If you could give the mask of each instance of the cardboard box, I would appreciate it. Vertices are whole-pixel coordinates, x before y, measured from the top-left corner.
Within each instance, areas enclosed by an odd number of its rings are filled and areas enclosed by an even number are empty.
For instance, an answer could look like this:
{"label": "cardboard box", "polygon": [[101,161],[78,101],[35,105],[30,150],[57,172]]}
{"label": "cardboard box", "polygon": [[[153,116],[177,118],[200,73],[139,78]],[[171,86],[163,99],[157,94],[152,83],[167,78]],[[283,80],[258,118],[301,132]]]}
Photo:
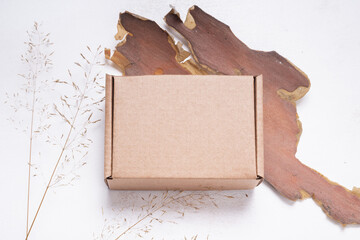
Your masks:
{"label": "cardboard box", "polygon": [[252,189],[260,183],[264,174],[263,159],[263,125],[262,76],[230,76],[210,75],[206,76],[192,75],[157,75],[124,77],[107,75],[106,80],[106,115],[105,138],[105,180],[110,189],[135,190],[197,190],[230,189]]}

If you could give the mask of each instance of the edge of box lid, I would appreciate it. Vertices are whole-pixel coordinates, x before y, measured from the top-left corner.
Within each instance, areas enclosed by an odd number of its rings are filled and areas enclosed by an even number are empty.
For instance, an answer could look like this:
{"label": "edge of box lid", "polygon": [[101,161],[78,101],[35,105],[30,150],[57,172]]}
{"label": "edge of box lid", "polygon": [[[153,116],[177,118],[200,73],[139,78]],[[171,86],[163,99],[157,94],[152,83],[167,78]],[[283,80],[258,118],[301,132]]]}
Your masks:
{"label": "edge of box lid", "polygon": [[112,146],[113,136],[112,131],[113,127],[113,102],[114,76],[106,74],[105,100],[105,146],[104,167],[104,177],[105,183],[109,186],[108,182],[107,180],[112,178]]}
{"label": "edge of box lid", "polygon": [[252,189],[258,185],[261,180],[257,179],[239,178],[113,178],[111,179],[107,179],[110,189],[119,190],[200,190],[204,191],[211,190],[237,190]]}
{"label": "edge of box lid", "polygon": [[255,127],[256,131],[256,150],[257,170],[257,174],[259,181],[260,179],[259,184],[261,183],[264,176],[264,149],[263,128],[263,75],[259,75],[254,77],[255,91],[255,103],[256,109],[255,113],[256,123]]}

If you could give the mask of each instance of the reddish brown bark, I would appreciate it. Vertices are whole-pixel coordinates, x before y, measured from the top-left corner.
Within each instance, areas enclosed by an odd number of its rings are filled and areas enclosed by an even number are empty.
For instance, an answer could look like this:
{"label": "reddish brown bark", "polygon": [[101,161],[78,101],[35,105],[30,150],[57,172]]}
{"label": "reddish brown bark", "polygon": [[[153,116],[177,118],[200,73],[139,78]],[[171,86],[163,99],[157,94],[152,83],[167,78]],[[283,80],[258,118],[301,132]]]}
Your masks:
{"label": "reddish brown bark", "polygon": [[[118,26],[118,33],[115,38],[122,41],[116,46],[116,50],[111,58],[112,61],[119,66],[124,75],[163,74],[205,74],[206,72],[200,69],[193,60],[189,60],[182,63],[190,54],[183,50],[181,44],[176,45],[171,37],[167,32],[163,30],[153,21],[145,19],[127,12],[120,14]],[[109,53],[107,53],[109,58],[110,58]]]}
{"label": "reddish brown bark", "polygon": [[179,46],[175,46],[171,37],[154,22],[126,13],[120,15],[117,39],[125,39],[117,46],[114,54],[111,58],[123,71],[127,75],[160,74],[233,74],[251,75],[264,74],[264,119],[265,153],[265,179],[281,194],[292,200],[302,199],[311,196],[328,216],[343,224],[360,224],[360,200],[355,190],[350,191],[337,184],[330,181],[314,170],[302,164],[295,156],[297,145],[301,130],[301,125],[297,118],[295,101],[304,96],[310,87],[310,83],[306,75],[284,58],[275,52],[264,52],[252,50],[235,37],[228,26],[222,23],[195,6],[190,11],[184,24],[175,12],[171,11],[165,18],[166,23],[185,37],[196,61],[189,60],[181,63],[189,55]]}

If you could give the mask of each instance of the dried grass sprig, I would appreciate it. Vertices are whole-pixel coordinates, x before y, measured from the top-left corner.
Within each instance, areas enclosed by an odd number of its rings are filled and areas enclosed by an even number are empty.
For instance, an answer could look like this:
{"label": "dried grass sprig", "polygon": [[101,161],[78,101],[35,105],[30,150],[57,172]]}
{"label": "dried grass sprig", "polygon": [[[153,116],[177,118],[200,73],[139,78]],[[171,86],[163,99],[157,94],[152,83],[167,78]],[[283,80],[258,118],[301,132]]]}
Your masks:
{"label": "dried grass sprig", "polygon": [[[82,161],[87,154],[89,146],[92,142],[90,138],[86,138],[89,126],[97,123],[101,119],[93,119],[94,112],[98,110],[102,111],[101,105],[104,100],[103,92],[104,87],[101,83],[100,71],[94,75],[93,71],[96,66],[100,66],[103,64],[98,60],[102,53],[101,45],[93,53],[88,46],[87,48],[91,56],[91,60],[87,59],[84,54],[80,54],[84,63],[83,64],[76,62],[74,63],[81,69],[83,73],[80,79],[74,80],[74,77],[70,70],[68,70],[69,80],[61,81],[55,79],[55,83],[71,89],[72,93],[60,96],[60,104],[53,104],[54,110],[53,116],[58,117],[68,126],[68,130],[67,134],[62,134],[58,140],[59,144],[53,143],[60,146],[60,153],[53,168],[40,202],[25,239],[28,239],[30,233],[33,227],[48,191],[51,187],[69,184],[78,178],[76,170],[87,163]],[[80,161],[69,161],[77,159],[80,155]],[[48,142],[56,140],[49,137]],[[66,184],[63,183],[66,179],[70,180]],[[73,167],[68,167],[71,162]]]}
{"label": "dried grass sprig", "polygon": [[[138,198],[144,203],[139,206],[126,206],[121,209],[112,209],[112,213],[116,216],[110,219],[105,218],[103,227],[101,233],[98,235],[93,235],[95,240],[122,239],[132,233],[134,237],[143,238],[150,233],[153,228],[156,224],[162,224],[166,223],[171,224],[177,224],[176,220],[184,217],[186,211],[192,210],[197,211],[204,207],[210,207],[208,206],[218,207],[217,200],[222,199],[235,199],[235,197],[231,195],[227,195],[220,191],[203,192],[195,191],[196,192],[188,191],[167,191],[160,194],[149,193],[146,197],[143,193],[136,193],[135,196],[130,196],[131,193],[126,193],[128,199],[123,200],[122,204],[129,204]],[[137,212],[135,211],[140,211],[135,220],[130,218]],[[168,214],[174,214],[178,216],[169,218]],[[126,215],[126,211],[130,211],[130,214]],[[219,196],[221,198],[215,198]]]}
{"label": "dried grass sprig", "polygon": [[[50,81],[49,70],[53,67],[52,57],[54,53],[51,48],[53,44],[49,38],[49,33],[42,32],[42,25],[35,22],[31,30],[27,31],[28,39],[24,42],[27,50],[20,56],[26,70],[18,75],[25,80],[19,91],[12,94],[7,93],[5,102],[13,111],[13,115],[8,118],[15,126],[15,130],[20,130],[29,136],[28,168],[27,185],[26,234],[27,240],[35,222],[49,188],[70,185],[79,178],[77,171],[86,164],[85,158],[88,153],[89,146],[93,141],[87,136],[88,128],[101,120],[95,118],[97,111],[103,111],[104,89],[100,72],[94,73],[95,67],[104,65],[98,60],[102,52],[100,45],[95,51],[87,47],[88,53],[80,53],[81,61],[75,63],[79,68],[74,70],[73,75],[68,69],[69,80],[60,80]],[[33,160],[40,158],[41,151],[36,159],[34,145],[40,145],[40,139],[35,143],[35,138],[46,133],[46,142],[60,146],[60,153],[54,167],[50,169],[51,175],[29,229],[30,220],[31,178],[40,175],[36,172],[41,170]],[[51,136],[48,131],[59,119],[67,125],[69,131],[59,136]],[[53,94],[53,86],[58,84],[58,90],[65,86],[70,88],[65,89],[66,94],[61,95],[58,102],[51,104],[47,103]]]}
{"label": "dried grass sprig", "polygon": [[[14,111],[14,115],[9,118],[10,121],[22,127],[27,126],[21,131],[29,135],[28,165],[27,192],[26,223],[26,235],[28,232],[30,204],[31,176],[37,175],[32,173],[32,169],[34,168],[33,159],[33,152],[34,138],[38,135],[48,130],[51,125],[46,121],[36,121],[39,119],[49,119],[49,104],[45,104],[41,96],[43,92],[49,92],[52,86],[48,79],[43,75],[52,68],[52,60],[51,58],[54,52],[50,48],[53,43],[49,39],[49,33],[44,33],[41,29],[41,24],[34,22],[32,29],[27,31],[28,39],[24,43],[26,47],[26,51],[21,56],[21,60],[27,69],[24,73],[18,74],[25,82],[20,89],[20,91],[10,95],[6,93],[6,99],[5,103],[9,104],[10,108]],[[23,119],[19,116],[23,111],[27,116],[30,112],[30,124],[25,124]]]}

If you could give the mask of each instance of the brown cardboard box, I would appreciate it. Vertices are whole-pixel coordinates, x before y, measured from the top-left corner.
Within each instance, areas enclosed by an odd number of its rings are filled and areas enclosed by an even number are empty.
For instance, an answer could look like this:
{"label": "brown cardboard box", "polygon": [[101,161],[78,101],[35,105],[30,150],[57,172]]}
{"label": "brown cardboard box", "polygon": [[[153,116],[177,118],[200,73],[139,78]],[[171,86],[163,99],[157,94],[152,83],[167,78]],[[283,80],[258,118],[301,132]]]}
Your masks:
{"label": "brown cardboard box", "polygon": [[254,188],[262,181],[263,173],[263,149],[262,76],[230,76],[210,75],[206,76],[192,75],[157,75],[124,77],[107,75],[106,82],[106,115],[105,138],[105,180],[110,189],[139,190],[201,190],[224,189],[247,189]]}

